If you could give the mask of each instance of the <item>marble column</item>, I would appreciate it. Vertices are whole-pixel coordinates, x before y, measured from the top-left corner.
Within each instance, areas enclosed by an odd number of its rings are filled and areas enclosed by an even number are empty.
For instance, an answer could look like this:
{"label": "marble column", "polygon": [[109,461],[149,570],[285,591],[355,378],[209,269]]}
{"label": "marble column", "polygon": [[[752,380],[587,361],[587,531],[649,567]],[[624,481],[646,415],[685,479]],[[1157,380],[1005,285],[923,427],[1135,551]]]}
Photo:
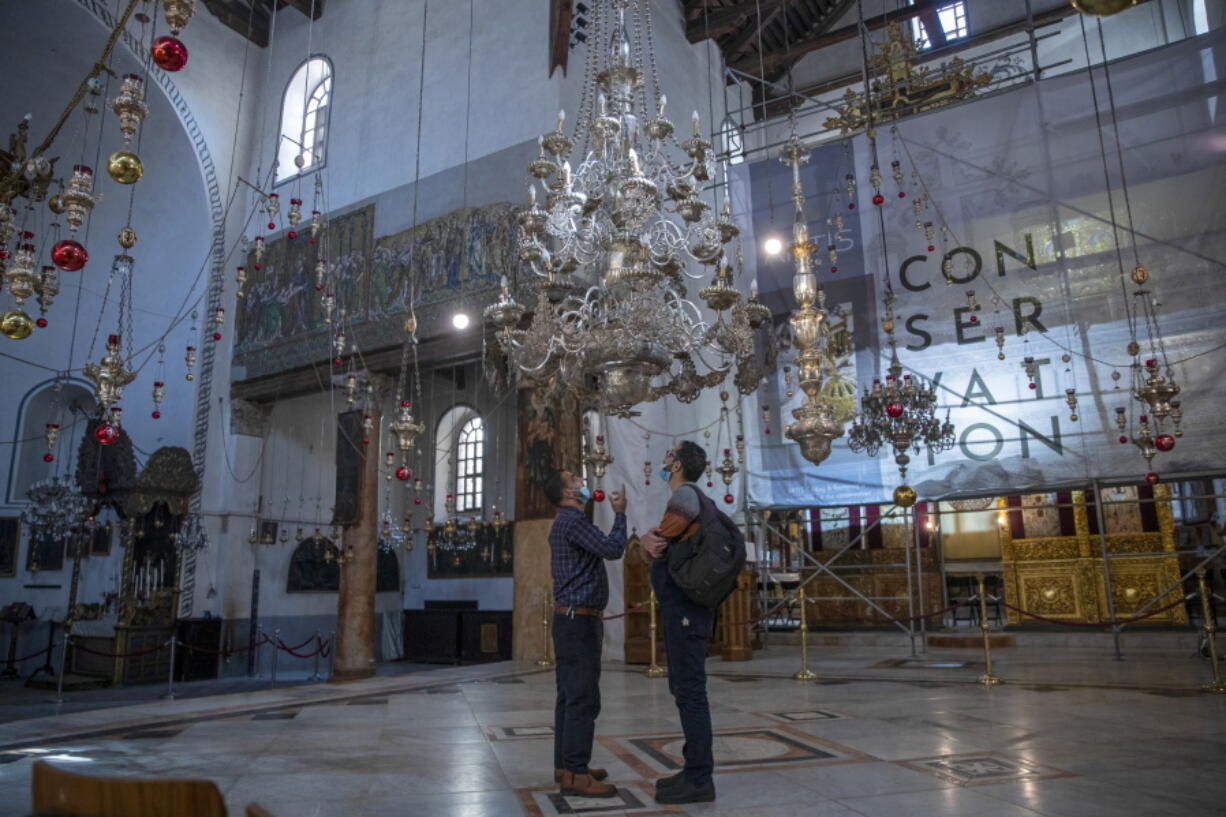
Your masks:
{"label": "marble column", "polygon": [[[354,440],[362,448],[358,492],[358,521],[344,528],[341,550],[341,568],[338,599],[335,656],[331,681],[338,682],[357,680],[373,676],[375,671],[375,605],[379,479],[378,434],[376,430],[369,444]],[[381,429],[381,409],[376,400],[367,410],[375,429]],[[337,446],[351,444],[341,436]]]}

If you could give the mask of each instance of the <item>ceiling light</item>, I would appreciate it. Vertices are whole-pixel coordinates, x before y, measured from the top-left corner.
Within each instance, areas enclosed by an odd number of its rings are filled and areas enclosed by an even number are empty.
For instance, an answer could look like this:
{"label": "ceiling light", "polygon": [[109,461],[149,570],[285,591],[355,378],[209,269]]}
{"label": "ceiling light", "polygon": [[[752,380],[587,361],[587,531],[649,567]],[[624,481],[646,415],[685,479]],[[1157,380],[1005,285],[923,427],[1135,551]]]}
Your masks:
{"label": "ceiling light", "polygon": [[783,242],[777,237],[771,237],[766,239],[763,245],[763,248],[766,254],[772,256],[776,256],[780,254],[783,248]]}
{"label": "ceiling light", "polygon": [[453,325],[456,329],[461,330],[465,329],[469,326],[470,320],[469,316],[465,313],[460,312],[453,315],[452,320]]}

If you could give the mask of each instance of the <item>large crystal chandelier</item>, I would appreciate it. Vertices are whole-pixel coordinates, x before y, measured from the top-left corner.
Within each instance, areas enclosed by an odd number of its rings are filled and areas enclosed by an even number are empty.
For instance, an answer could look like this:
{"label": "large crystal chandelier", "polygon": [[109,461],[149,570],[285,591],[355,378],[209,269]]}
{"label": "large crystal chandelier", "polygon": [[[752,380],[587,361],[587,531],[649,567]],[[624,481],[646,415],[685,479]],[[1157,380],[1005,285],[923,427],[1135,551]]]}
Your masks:
{"label": "large crystal chandelier", "polygon": [[[950,449],[955,441],[954,428],[947,415],[943,423],[936,415],[937,396],[935,384],[904,372],[896,350],[894,302],[895,298],[891,287],[887,284],[883,301],[885,308],[883,323],[890,352],[890,362],[884,384],[879,378],[874,380],[871,388],[865,387],[860,403],[860,411],[849,432],[849,448],[875,456],[883,445],[893,446],[901,477],[905,483],[907,467],[910,461],[909,449],[918,454],[923,445],[934,453]],[[915,500],[914,490],[904,485],[894,492],[897,503],[906,506]]]}
{"label": "large crystal chandelier", "polygon": [[[702,138],[698,114],[694,114],[692,135],[678,142],[656,74],[649,9],[642,0],[612,0],[597,6],[578,120],[572,136],[565,133],[565,113],[560,113],[555,130],[540,137],[540,156],[528,166],[532,181],[528,208],[520,214],[519,257],[537,281],[538,296],[528,328],[519,327],[526,309],[515,301],[505,278],[500,299],[484,311],[516,375],[574,390],[593,377],[606,412],[625,416],[634,405],[670,394],[687,403],[724,380],[732,366],[753,368],[753,330],[764,318],[736,291],[724,247],[739,234],[726,206],[718,217],[699,195],[710,174],[711,144]],[[711,284],[698,293],[715,316],[710,321],[686,295],[685,278],[704,278],[712,270]],[[737,386],[744,394],[754,390],[760,378],[737,377]],[[692,276],[685,268],[691,258],[710,270]],[[674,147],[685,155],[679,164],[669,156]],[[544,207],[537,201],[536,184],[544,189]],[[575,170],[569,161],[573,152],[579,161]]]}
{"label": "large crystal chandelier", "polygon": [[809,236],[807,219],[803,207],[805,198],[799,168],[808,162],[809,150],[796,135],[796,121],[793,115],[791,136],[784,146],[780,160],[792,169],[792,194],[795,210],[791,249],[795,264],[793,293],[798,305],[790,320],[795,348],[798,383],[804,395],[802,405],[792,411],[795,422],[785,427],[785,436],[797,443],[805,459],[818,465],[830,455],[833,440],[843,435],[843,423],[837,416],[836,406],[823,393],[824,380],[833,366],[832,339],[824,289],[819,285],[813,268],[816,245]]}
{"label": "large crystal chandelier", "polygon": [[69,481],[61,481],[57,475],[34,483],[25,495],[31,504],[22,512],[23,521],[29,526],[31,541],[47,540],[66,541],[81,525],[89,513],[90,503]]}

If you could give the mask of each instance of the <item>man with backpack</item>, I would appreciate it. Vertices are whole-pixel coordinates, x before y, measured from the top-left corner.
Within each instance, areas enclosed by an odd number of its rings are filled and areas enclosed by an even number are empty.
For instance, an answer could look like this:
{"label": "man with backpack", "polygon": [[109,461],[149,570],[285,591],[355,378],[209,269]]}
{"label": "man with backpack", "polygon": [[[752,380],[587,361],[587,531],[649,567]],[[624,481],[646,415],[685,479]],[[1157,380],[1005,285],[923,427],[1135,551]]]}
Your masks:
{"label": "man with backpack", "polygon": [[706,687],[705,660],[716,609],[731,590],[745,561],[744,539],[734,524],[701,492],[696,483],[707,466],[707,453],[693,441],[682,441],[665,455],[660,473],[672,492],[661,523],[642,538],[642,546],[651,560],[651,582],[659,601],[668,667],[669,687],[679,712],[685,743],[683,749],[684,767],[680,773],[656,781],[656,802],[663,804],[714,802],[712,728]]}

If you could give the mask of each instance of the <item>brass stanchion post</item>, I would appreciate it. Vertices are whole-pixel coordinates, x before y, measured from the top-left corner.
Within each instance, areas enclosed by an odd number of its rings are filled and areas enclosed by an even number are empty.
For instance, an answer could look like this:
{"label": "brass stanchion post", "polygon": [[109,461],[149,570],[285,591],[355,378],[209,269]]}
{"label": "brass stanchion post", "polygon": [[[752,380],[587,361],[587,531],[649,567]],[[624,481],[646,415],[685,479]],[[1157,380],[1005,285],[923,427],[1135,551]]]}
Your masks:
{"label": "brass stanchion post", "polygon": [[649,637],[651,657],[649,666],[644,671],[644,675],[650,678],[659,678],[665,676],[665,670],[658,665],[656,659],[658,646],[657,635],[657,612],[658,602],[653,588],[649,597]]}
{"label": "brass stanchion post", "polygon": [[1221,694],[1226,693],[1226,682],[1223,682],[1218,661],[1215,639],[1216,626],[1212,615],[1209,597],[1209,591],[1206,580],[1206,575],[1204,567],[1199,567],[1196,571],[1204,624],[1203,628],[1206,641],[1213,682],[1201,686],[1201,690]]}
{"label": "brass stanchion post", "polygon": [[542,624],[544,639],[542,657],[535,662],[537,667],[550,667],[554,666],[554,662],[550,657],[550,618],[551,606],[549,598],[543,599],[542,611],[543,613]]}
{"label": "brass stanchion post", "polygon": [[802,584],[797,591],[799,604],[800,618],[801,664],[801,669],[792,675],[793,679],[803,681],[813,680],[818,676],[808,668],[807,644],[808,632],[805,592]]}
{"label": "brass stanchion post", "polygon": [[986,594],[984,577],[981,572],[977,577],[979,603],[980,623],[983,636],[985,664],[985,672],[977,679],[980,684],[989,686],[1003,684],[1002,680],[994,675],[992,671],[992,663],[990,643],[990,625],[987,617]]}

